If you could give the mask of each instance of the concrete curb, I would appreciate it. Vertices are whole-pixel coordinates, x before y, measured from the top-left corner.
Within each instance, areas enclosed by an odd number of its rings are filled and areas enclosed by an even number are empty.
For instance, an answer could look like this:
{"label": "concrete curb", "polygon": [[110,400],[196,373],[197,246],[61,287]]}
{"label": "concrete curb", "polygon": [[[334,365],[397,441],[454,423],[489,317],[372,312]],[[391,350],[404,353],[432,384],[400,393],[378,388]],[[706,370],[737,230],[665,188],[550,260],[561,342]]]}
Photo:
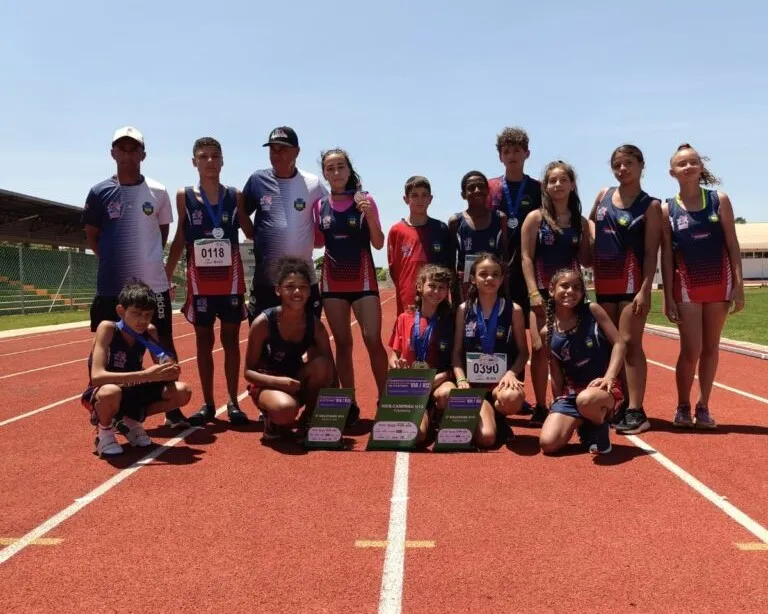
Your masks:
{"label": "concrete curb", "polygon": [[[721,338],[720,346],[720,350],[739,354],[763,360],[768,360],[768,346],[746,342],[730,340],[725,338]],[[664,337],[679,340],[679,334],[676,328],[649,324],[646,324],[645,331]]]}
{"label": "concrete curb", "polygon": [[0,331],[0,339],[9,338],[47,332],[76,329],[90,326],[90,320],[86,315],[87,320],[61,324],[15,329],[3,331]]}

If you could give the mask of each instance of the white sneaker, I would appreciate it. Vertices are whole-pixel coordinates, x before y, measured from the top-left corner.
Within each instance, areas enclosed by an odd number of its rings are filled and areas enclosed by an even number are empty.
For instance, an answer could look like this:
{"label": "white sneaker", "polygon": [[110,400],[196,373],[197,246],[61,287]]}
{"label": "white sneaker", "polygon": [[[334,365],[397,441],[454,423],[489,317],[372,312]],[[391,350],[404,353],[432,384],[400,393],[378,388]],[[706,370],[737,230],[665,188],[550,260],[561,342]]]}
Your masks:
{"label": "white sneaker", "polygon": [[114,426],[108,429],[98,426],[97,429],[97,435],[95,441],[95,452],[99,457],[110,456],[116,456],[123,453],[123,448],[117,441]]}
{"label": "white sneaker", "polygon": [[127,432],[125,432],[125,436],[129,443],[134,447],[147,447],[152,445],[152,441],[146,432],[141,423],[127,418],[123,418],[123,422],[128,428]]}

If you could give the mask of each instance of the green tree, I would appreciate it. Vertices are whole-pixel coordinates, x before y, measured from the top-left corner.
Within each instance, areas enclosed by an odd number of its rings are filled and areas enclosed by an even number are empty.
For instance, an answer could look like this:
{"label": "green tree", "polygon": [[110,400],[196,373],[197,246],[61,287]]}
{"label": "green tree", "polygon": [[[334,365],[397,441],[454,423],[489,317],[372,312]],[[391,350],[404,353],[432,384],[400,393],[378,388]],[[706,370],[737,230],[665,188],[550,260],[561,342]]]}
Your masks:
{"label": "green tree", "polygon": [[738,216],[740,217],[736,217],[734,221],[737,224],[746,224],[747,222],[747,221],[744,217]]}

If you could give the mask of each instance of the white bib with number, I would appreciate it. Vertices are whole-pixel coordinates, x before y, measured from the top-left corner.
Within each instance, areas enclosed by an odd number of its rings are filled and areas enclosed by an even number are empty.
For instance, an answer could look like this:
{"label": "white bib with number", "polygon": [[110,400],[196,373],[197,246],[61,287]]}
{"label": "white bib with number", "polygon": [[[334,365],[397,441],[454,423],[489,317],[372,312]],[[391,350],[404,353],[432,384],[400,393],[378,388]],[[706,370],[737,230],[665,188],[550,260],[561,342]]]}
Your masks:
{"label": "white bib with number", "polygon": [[478,254],[467,254],[465,256],[463,277],[463,281],[466,283],[470,281],[470,274],[472,266],[477,259]]}
{"label": "white bib with number", "polygon": [[507,370],[507,355],[503,353],[488,354],[478,353],[466,353],[466,370],[469,383],[490,384],[498,383]]}
{"label": "white bib with number", "polygon": [[216,267],[231,266],[232,262],[231,251],[231,243],[227,240],[205,239],[199,239],[194,242],[195,265],[198,267]]}

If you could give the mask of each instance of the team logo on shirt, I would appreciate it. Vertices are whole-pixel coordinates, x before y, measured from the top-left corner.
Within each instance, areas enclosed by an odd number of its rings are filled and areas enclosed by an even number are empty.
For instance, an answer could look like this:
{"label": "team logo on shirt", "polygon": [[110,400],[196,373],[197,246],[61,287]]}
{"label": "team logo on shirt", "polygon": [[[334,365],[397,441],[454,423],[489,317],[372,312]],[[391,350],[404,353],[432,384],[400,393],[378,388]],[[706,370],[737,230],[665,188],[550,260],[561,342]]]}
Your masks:
{"label": "team logo on shirt", "polygon": [[464,239],[464,250],[467,251],[471,251],[472,249],[472,239],[473,238],[469,237]]}
{"label": "team logo on shirt", "polygon": [[403,257],[408,257],[411,255],[413,247],[412,245],[403,245],[401,248],[401,253]]}
{"label": "team logo on shirt", "polygon": [[592,338],[591,337],[587,337],[585,341],[585,343],[586,347],[591,349],[592,348],[594,347],[594,342]]}
{"label": "team logo on shirt", "polygon": [[306,207],[306,203],[304,199],[300,198],[298,198],[294,201],[293,205],[295,210],[299,212],[303,211]]}
{"label": "team logo on shirt", "polygon": [[152,215],[154,211],[154,207],[151,202],[146,201],[142,205],[142,210],[144,214],[148,216]]}
{"label": "team logo on shirt", "polygon": [[229,213],[225,212],[222,215],[221,219],[222,223],[229,223],[230,219]]}
{"label": "team logo on shirt", "polygon": [[579,239],[578,236],[574,235],[573,235],[571,240],[573,245],[577,245],[579,243]]}
{"label": "team logo on shirt", "polygon": [[489,248],[494,249],[496,246],[496,242],[495,238],[489,238],[488,245],[489,243]]}
{"label": "team logo on shirt", "polygon": [[432,245],[432,250],[435,252],[440,252],[442,247],[440,242],[434,242]]}
{"label": "team logo on shirt", "polygon": [[239,304],[239,299],[237,296],[233,296],[230,300],[231,306],[233,307],[237,307]]}
{"label": "team logo on shirt", "polygon": [[207,297],[197,297],[196,302],[196,308],[198,312],[203,313],[207,313],[208,309]]}
{"label": "team logo on shirt", "polygon": [[328,229],[329,229],[331,225],[332,219],[330,215],[327,215],[323,216],[321,221],[323,229],[327,230]]}
{"label": "team logo on shirt", "polygon": [[570,359],[570,344],[568,343],[564,343],[560,351],[561,360],[564,361],[569,361]]}
{"label": "team logo on shirt", "polygon": [[120,218],[122,209],[120,201],[114,201],[107,204],[107,209],[108,215],[110,219],[115,219]]}
{"label": "team logo on shirt", "polygon": [[512,216],[508,218],[507,224],[509,229],[514,230],[519,226],[519,222],[517,218],[518,217]]}
{"label": "team logo on shirt", "polygon": [[272,195],[265,195],[260,198],[260,206],[262,210],[266,212],[270,211],[272,202]]}
{"label": "team logo on shirt", "polygon": [[709,217],[709,221],[713,223],[717,223],[719,220],[719,218],[717,214],[716,213],[712,213]]}
{"label": "team logo on shirt", "polygon": [[348,226],[351,228],[356,228],[357,226],[357,218],[355,217],[349,217],[348,220]]}
{"label": "team logo on shirt", "polygon": [[677,219],[677,227],[679,231],[687,229],[689,226],[689,221],[687,217],[686,216],[682,216]]}
{"label": "team logo on shirt", "polygon": [[441,340],[439,343],[439,349],[442,353],[442,351],[447,351],[448,347],[448,342],[444,340]]}
{"label": "team logo on shirt", "polygon": [[202,225],[203,221],[203,212],[200,210],[194,210],[191,215],[191,219],[192,225],[198,226]]}
{"label": "team logo on shirt", "polygon": [[277,351],[279,352],[275,352],[273,356],[272,356],[275,361],[281,362],[283,361],[285,357],[285,353],[281,351]]}
{"label": "team logo on shirt", "polygon": [[496,334],[496,338],[499,339],[503,339],[505,335],[505,329],[502,327],[497,327]]}
{"label": "team logo on shirt", "polygon": [[605,217],[607,211],[606,207],[602,206],[599,206],[596,212],[596,220],[599,221],[603,221]]}
{"label": "team logo on shirt", "polygon": [[475,335],[476,323],[475,321],[470,321],[465,324],[465,336],[468,337],[474,337]]}
{"label": "team logo on shirt", "polygon": [[630,226],[629,225],[631,221],[631,216],[627,214],[623,214],[618,217],[618,224],[624,227]]}
{"label": "team logo on shirt", "polygon": [[521,207],[523,208],[527,208],[531,207],[532,203],[531,197],[527,194],[522,197],[521,202]]}
{"label": "team logo on shirt", "polygon": [[113,360],[113,365],[117,368],[125,368],[127,361],[127,353],[123,351],[119,351],[114,354]]}

